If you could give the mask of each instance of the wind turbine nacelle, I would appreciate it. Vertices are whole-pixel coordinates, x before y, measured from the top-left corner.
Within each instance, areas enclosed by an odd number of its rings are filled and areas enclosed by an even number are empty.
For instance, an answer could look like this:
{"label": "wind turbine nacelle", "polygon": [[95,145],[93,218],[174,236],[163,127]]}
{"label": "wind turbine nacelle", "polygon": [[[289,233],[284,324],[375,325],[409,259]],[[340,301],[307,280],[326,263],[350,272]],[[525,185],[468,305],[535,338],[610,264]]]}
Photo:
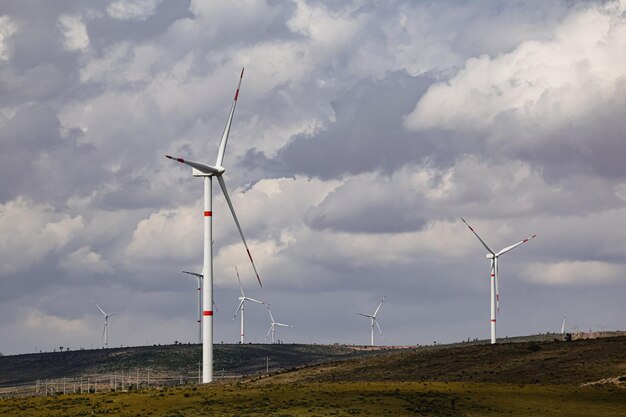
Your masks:
{"label": "wind turbine nacelle", "polygon": [[488,254],[486,254],[486,258],[489,259],[493,259],[494,257],[494,255],[490,253]]}
{"label": "wind turbine nacelle", "polygon": [[195,168],[192,168],[192,175],[195,177],[202,177],[213,176],[213,174],[208,174],[201,171]]}
{"label": "wind turbine nacelle", "polygon": [[209,167],[209,168],[218,170],[215,172],[208,173],[204,172],[192,167],[192,175],[195,177],[203,177],[219,175],[223,174],[225,170],[224,168],[220,166],[221,167]]}

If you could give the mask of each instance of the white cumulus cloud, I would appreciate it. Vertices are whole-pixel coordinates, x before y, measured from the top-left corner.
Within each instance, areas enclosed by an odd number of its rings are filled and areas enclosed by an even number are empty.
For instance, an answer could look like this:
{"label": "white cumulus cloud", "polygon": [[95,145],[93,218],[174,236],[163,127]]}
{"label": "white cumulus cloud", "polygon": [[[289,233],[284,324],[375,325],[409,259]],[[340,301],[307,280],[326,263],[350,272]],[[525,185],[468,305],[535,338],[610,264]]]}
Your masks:
{"label": "white cumulus cloud", "polygon": [[0,256],[4,260],[0,264],[0,270],[4,273],[14,273],[43,261],[45,256],[63,248],[75,240],[76,234],[84,228],[84,224],[82,216],[61,215],[54,213],[50,206],[38,205],[23,199],[19,198],[0,206]]}
{"label": "white cumulus cloud", "polygon": [[521,275],[525,280],[546,285],[568,285],[575,284],[592,286],[600,283],[614,280],[623,277],[624,270],[618,266],[604,262],[594,261],[565,261],[561,262],[541,263],[534,263],[528,266],[522,271]]}
{"label": "white cumulus cloud", "polygon": [[68,15],[64,15],[58,18],[58,24],[64,36],[64,45],[67,50],[74,51],[83,49],[89,46],[89,37],[87,33],[87,29],[85,24],[80,16]]}
{"label": "white cumulus cloud", "polygon": [[623,83],[626,72],[626,61],[618,51],[626,50],[626,19],[619,8],[613,3],[604,7],[590,7],[575,11],[555,28],[550,40],[530,40],[522,42],[511,52],[495,57],[484,55],[469,59],[462,70],[450,80],[433,85],[420,100],[413,112],[406,117],[405,124],[409,129],[416,130],[431,128],[456,129],[486,129],[499,118],[506,117],[524,123],[531,122],[543,124],[549,127],[563,124],[578,117],[604,102],[615,94],[616,84]]}
{"label": "white cumulus cloud", "polygon": [[12,20],[9,16],[3,15],[5,16],[0,16],[0,59],[5,60],[9,60],[9,48],[7,45],[7,41],[18,29],[17,23]]}
{"label": "white cumulus cloud", "polygon": [[109,4],[106,10],[109,15],[113,18],[121,20],[144,20],[154,14],[156,8],[160,2],[160,0],[125,0],[121,1],[115,1]]}

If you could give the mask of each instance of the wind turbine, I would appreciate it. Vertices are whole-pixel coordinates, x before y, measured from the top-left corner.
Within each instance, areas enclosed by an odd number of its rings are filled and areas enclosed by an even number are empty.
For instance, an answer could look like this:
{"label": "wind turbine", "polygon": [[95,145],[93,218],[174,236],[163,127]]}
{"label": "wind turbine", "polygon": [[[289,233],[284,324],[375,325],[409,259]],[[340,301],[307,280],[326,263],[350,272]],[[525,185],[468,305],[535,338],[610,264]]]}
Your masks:
{"label": "wind turbine", "polygon": [[270,317],[271,321],[271,325],[265,337],[267,339],[271,332],[271,339],[273,345],[275,342],[275,328],[276,326],[285,327],[294,327],[294,326],[276,322],[273,316],[271,311],[270,304],[267,303],[268,310]]}
{"label": "wind turbine", "polygon": [[237,217],[231,202],[223,177],[225,170],[222,164],[239,92],[244,70],[242,69],[232,106],[226,124],[220,143],[216,162],[214,166],[166,155],[166,157],[192,167],[192,176],[204,178],[204,231],[203,268],[204,280],[202,301],[203,305],[202,340],[203,345],[202,376],[203,383],[213,382],[213,313],[212,309],[213,301],[213,266],[212,215],[212,178],[216,177],[226,200],[255,273],[260,285],[262,285]]}
{"label": "wind turbine", "polygon": [[561,334],[564,335],[565,333],[566,316],[566,310],[564,313],[562,326],[561,330]]}
{"label": "wind turbine", "polygon": [[380,333],[381,337],[384,337],[381,329],[377,321],[377,315],[385,299],[385,297],[383,297],[380,303],[373,314],[373,315],[364,314],[360,313],[355,313],[355,314],[370,318],[371,322],[371,346],[374,346],[374,325],[375,323]]}
{"label": "wind turbine", "polygon": [[240,343],[244,345],[244,307],[245,301],[249,301],[260,304],[265,304],[264,302],[253,299],[245,296],[241,283],[237,268],[235,266],[236,273],[241,294],[239,298],[240,302],[232,320],[234,320],[239,312],[241,312],[240,319],[241,319],[240,332]]}
{"label": "wind turbine", "polygon": [[496,312],[499,312],[499,300],[498,277],[498,258],[502,255],[510,251],[520,245],[529,241],[537,236],[536,234],[532,235],[532,236],[514,244],[506,247],[498,252],[496,252],[488,246],[470,225],[462,218],[461,219],[489,252],[485,257],[490,260],[491,267],[490,271],[491,283],[491,291],[490,295],[491,303],[491,344],[496,344]]}
{"label": "wind turbine", "polygon": [[108,318],[112,316],[120,314],[121,313],[116,313],[108,314],[96,303],[94,303],[96,306],[104,316],[104,325],[103,332],[101,338],[102,339],[104,339],[105,345],[105,349],[108,348]]}
{"label": "wind turbine", "polygon": [[198,313],[198,320],[197,318],[198,326],[198,335],[199,339],[198,343],[202,343],[202,284],[203,276],[202,274],[186,271],[182,271],[183,273],[191,275],[197,277],[197,289],[198,293],[197,297],[198,301],[197,305]]}

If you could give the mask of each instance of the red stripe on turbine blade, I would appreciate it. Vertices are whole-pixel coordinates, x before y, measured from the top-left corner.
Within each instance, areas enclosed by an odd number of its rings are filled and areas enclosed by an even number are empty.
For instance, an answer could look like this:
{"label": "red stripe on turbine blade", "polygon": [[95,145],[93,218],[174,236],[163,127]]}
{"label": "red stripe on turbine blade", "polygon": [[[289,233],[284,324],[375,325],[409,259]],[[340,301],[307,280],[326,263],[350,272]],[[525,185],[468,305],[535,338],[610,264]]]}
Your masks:
{"label": "red stripe on turbine blade", "polygon": [[209,217],[212,216],[212,211],[204,211],[204,215],[205,217]]}
{"label": "red stripe on turbine blade", "polygon": [[180,158],[175,159],[179,162],[184,163],[185,162],[184,159]]}
{"label": "red stripe on turbine blade", "polygon": [[239,89],[237,89],[236,92],[234,99],[234,101],[237,101],[239,92]]}
{"label": "red stripe on turbine blade", "polygon": [[242,79],[244,74],[245,66],[243,69],[242,67],[241,76],[240,74],[240,79]]}
{"label": "red stripe on turbine blade", "polygon": [[213,316],[213,311],[203,311],[203,316]]}
{"label": "red stripe on turbine blade", "polygon": [[524,243],[528,241],[530,239],[524,239],[523,242]]}

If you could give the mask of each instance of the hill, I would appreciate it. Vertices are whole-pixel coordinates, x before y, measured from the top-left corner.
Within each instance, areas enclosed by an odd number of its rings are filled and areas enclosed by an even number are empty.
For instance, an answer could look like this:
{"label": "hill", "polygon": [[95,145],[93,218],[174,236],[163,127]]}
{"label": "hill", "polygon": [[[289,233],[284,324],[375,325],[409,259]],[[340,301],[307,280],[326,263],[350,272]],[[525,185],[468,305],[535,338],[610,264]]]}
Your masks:
{"label": "hill", "polygon": [[425,381],[530,384],[581,384],[626,375],[626,336],[570,341],[503,343],[493,345],[488,344],[444,347],[428,347],[387,353],[378,356],[313,366],[275,376],[262,382],[277,384],[293,382],[309,383],[330,382],[368,382],[379,381],[410,382]]}
{"label": "hill", "polygon": [[[216,345],[221,357],[217,363],[230,363],[233,369],[263,370],[263,360],[267,354],[294,366],[307,360],[325,362],[294,369],[283,369],[268,376],[257,375],[202,386],[190,385],[144,389],[101,390],[96,394],[57,394],[41,397],[0,399],[0,415],[27,417],[31,416],[146,415],[167,417],[218,415],[292,416],[433,416],[586,417],[590,416],[623,417],[626,399],[626,336],[569,342],[536,340],[496,344],[466,344],[391,350],[363,350],[367,356],[357,350],[364,347],[287,345]],[[168,346],[160,347],[87,351],[83,364],[92,369],[110,370],[145,360],[160,366],[193,366],[200,346]],[[19,355],[9,360],[15,365],[14,360],[53,359],[54,366],[45,368],[50,372],[60,372],[61,354],[51,356]],[[8,368],[0,362],[0,376]]]}
{"label": "hill", "polygon": [[[196,344],[171,345],[84,350],[47,353],[14,355],[0,357],[0,386],[9,386],[32,382],[36,380],[71,378],[85,375],[104,374],[133,371],[137,369],[149,369],[154,376],[161,374],[192,375],[197,374],[198,364],[201,360],[201,346]],[[367,349],[358,350],[348,346],[280,344],[221,344],[214,347],[214,368],[216,376],[240,376],[265,372],[267,364],[271,370],[286,369],[324,362],[353,358],[380,352]]]}

